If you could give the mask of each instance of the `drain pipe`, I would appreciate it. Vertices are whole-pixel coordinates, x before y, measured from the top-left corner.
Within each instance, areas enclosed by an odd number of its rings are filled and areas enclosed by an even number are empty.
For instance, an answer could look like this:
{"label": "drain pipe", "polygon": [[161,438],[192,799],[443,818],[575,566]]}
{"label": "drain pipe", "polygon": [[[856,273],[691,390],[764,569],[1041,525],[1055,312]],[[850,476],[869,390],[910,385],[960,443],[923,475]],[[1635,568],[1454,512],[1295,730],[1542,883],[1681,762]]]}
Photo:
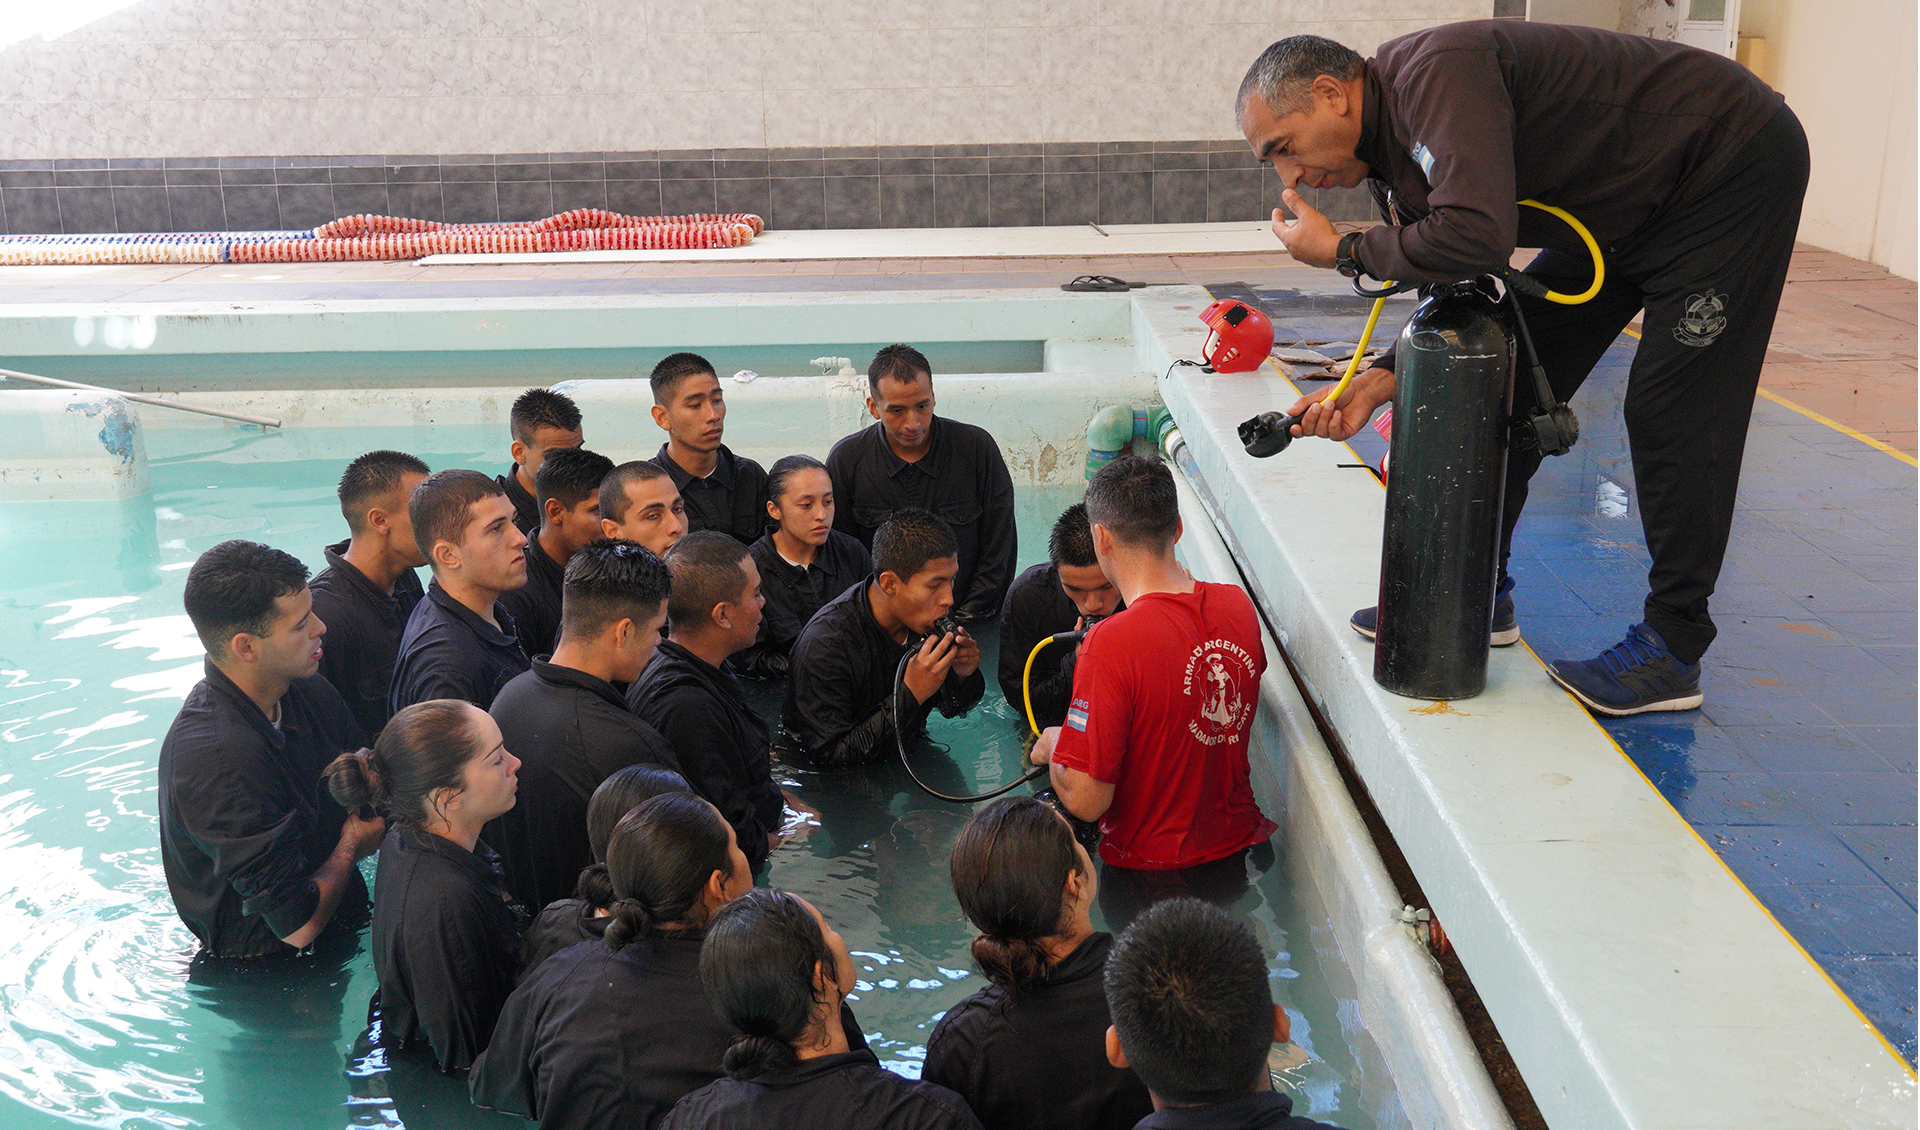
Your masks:
{"label": "drain pipe", "polygon": [[1136,441],[1144,439],[1166,454],[1168,433],[1177,434],[1178,430],[1169,411],[1162,405],[1139,408],[1123,405],[1112,405],[1097,411],[1087,425],[1088,452],[1085,464],[1085,478],[1090,481],[1094,474]]}

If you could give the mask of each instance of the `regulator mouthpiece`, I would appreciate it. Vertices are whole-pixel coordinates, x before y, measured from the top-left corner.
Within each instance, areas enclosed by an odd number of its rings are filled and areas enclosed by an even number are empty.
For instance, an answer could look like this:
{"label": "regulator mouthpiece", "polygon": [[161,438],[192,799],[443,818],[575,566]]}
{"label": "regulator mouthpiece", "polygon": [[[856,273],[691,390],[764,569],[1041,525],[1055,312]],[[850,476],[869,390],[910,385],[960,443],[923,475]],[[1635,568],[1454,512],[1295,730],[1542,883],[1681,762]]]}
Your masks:
{"label": "regulator mouthpiece", "polygon": [[1238,435],[1247,453],[1255,458],[1267,458],[1286,450],[1292,440],[1291,428],[1301,420],[1299,416],[1281,414],[1277,412],[1267,412],[1245,421],[1238,426]]}

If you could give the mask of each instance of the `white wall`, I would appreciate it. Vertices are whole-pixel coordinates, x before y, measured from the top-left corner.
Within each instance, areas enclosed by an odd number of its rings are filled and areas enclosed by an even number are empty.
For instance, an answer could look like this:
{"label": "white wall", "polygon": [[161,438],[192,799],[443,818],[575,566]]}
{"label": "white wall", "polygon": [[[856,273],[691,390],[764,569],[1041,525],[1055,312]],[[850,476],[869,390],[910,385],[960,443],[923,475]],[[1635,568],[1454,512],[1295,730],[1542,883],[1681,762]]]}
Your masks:
{"label": "white wall", "polygon": [[1230,100],[1244,69],[1267,42],[1299,31],[1328,35],[1367,53],[1385,39],[1437,23],[1489,15],[1491,0],[1286,0],[1263,7],[1230,0],[481,0],[466,5],[436,0],[145,0],[50,42],[35,37],[0,51],[0,158],[560,152],[1108,140],[1184,140],[1234,137]]}

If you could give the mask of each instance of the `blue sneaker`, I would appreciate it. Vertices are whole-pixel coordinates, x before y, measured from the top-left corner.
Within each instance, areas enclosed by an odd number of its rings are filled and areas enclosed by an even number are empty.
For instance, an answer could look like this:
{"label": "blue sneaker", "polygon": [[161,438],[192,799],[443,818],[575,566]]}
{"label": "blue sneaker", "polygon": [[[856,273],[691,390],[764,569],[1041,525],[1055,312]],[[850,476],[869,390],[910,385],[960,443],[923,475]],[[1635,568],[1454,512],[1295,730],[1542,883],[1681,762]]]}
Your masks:
{"label": "blue sneaker", "polygon": [[[1512,593],[1516,583],[1510,576],[1497,589],[1490,631],[1490,646],[1507,648],[1521,640]],[[1376,638],[1378,607],[1368,607],[1355,612],[1349,620],[1354,630],[1368,640]]]}
{"label": "blue sneaker", "polygon": [[1675,659],[1659,633],[1643,622],[1632,627],[1622,642],[1593,659],[1582,661],[1559,660],[1548,664],[1549,676],[1594,712],[1612,716],[1624,716],[1647,712],[1692,710],[1704,702],[1699,686],[1700,663],[1682,664]]}

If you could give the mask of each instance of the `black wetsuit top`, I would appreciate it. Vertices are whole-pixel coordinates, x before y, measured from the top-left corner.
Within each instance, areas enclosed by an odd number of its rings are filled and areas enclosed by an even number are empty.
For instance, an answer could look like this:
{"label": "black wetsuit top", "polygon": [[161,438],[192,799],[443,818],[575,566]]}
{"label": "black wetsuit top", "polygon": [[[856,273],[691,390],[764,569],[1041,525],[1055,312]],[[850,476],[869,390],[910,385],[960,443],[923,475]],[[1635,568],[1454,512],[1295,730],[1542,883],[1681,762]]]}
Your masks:
{"label": "black wetsuit top", "polygon": [[[793,648],[791,677],[783,709],[783,749],[819,768],[855,766],[896,755],[892,705],[899,663],[907,647],[919,647],[918,639],[901,646],[875,620],[869,598],[870,578],[825,604],[803,631]],[[979,670],[964,678],[950,670],[943,687],[924,703],[915,703],[912,693],[901,688],[897,705],[901,724],[910,746],[921,735],[927,715],[936,707],[946,718],[964,714],[982,699],[986,682]]]}
{"label": "black wetsuit top", "polygon": [[535,495],[528,491],[520,483],[517,475],[518,465],[510,465],[506,473],[496,477],[496,481],[506,493],[515,508],[515,525],[524,533],[531,537],[543,523],[543,516]]}
{"label": "black wetsuit top", "polygon": [[551,655],[560,634],[564,566],[551,558],[541,545],[536,531],[530,538],[525,551],[527,581],[521,588],[500,594],[498,602],[513,617],[516,635],[526,655],[532,657]]}
{"label": "black wetsuit top", "polygon": [[[736,1031],[714,1012],[697,975],[702,934],[636,940],[616,952],[599,940],[578,943],[556,954],[532,971],[503,1007],[491,1044],[470,1075],[471,1100],[477,1105],[539,1120],[542,1130],[657,1126],[679,1098],[722,1077],[721,1060]],[[845,1004],[840,1015],[851,1046],[865,1049],[864,1037]],[[805,1121],[786,1125],[832,1125]]]}
{"label": "black wetsuit top", "polygon": [[573,894],[582,868],[594,862],[587,834],[586,812],[594,790],[611,774],[636,763],[677,769],[672,746],[650,725],[630,712],[614,685],[589,674],[541,659],[502,688],[489,711],[500,728],[506,749],[519,759],[517,804],[486,827],[485,838],[501,856],[509,890],[524,907],[538,908]]}
{"label": "black wetsuit top", "polygon": [[1016,994],[999,985],[987,986],[949,1009],[928,1038],[922,1078],[960,1093],[988,1130],[1046,1127],[1055,1130],[1127,1130],[1153,1110],[1147,1088],[1132,1071],[1114,1068],[1106,1059],[1104,1035],[1111,1022],[1101,979],[1113,937],[1096,932],[1050,969],[1044,982]]}
{"label": "black wetsuit top", "polygon": [[502,687],[517,675],[529,669],[529,659],[517,640],[513,618],[497,602],[493,610],[498,629],[449,596],[434,580],[408,620],[395,664],[390,703],[394,713],[414,703],[437,699],[460,699],[487,710]]}
{"label": "black wetsuit top", "polygon": [[[317,675],[294,682],[280,702],[280,726],[274,727],[254,702],[209,660],[202,680],[189,693],[158,751],[158,790],[161,860],[176,911],[210,956],[232,958],[294,953],[281,939],[296,932],[313,917],[320,895],[310,878],[336,848],[346,812],[325,791],[320,772],[340,753],[359,748],[363,737],[347,704],[327,680]],[[328,926],[355,927],[365,922],[366,889],[356,869]]]}
{"label": "black wetsuit top", "polygon": [[1335,1126],[1292,1114],[1292,1098],[1283,1092],[1261,1091],[1239,1099],[1210,1106],[1162,1109],[1150,1114],[1136,1124],[1136,1130],[1339,1130]]}
{"label": "black wetsuit top", "polygon": [[757,643],[729,659],[729,666],[749,677],[780,678],[789,674],[788,660],[794,641],[819,608],[871,573],[871,559],[866,547],[853,537],[837,529],[829,531],[828,541],[817,549],[814,560],[804,567],[790,564],[780,554],[769,531],[748,549],[759,571],[765,604]]}
{"label": "black wetsuit top", "polygon": [[651,462],[667,472],[684,500],[689,531],[714,530],[728,534],[747,546],[759,537],[767,522],[768,475],[756,461],[735,455],[722,443],[714,471],[704,478],[694,476],[680,467],[669,455],[670,444],[663,444]]}
{"label": "black wetsuit top", "polygon": [[320,672],[338,689],[356,716],[366,741],[374,741],[390,716],[389,696],[400,640],[412,611],[425,594],[415,569],[404,569],[396,576],[392,593],[383,592],[344,557],[349,543],[344,541],[323,549],[328,566],[310,582],[314,611],[326,626]]}
{"label": "black wetsuit top", "polygon": [[681,1099],[663,1125],[671,1130],[763,1130],[774,1127],[832,1127],[836,1130],[978,1130],[981,1124],[958,1095],[936,1084],[909,1080],[880,1067],[872,1051],[858,1050],[808,1060],[746,1080],[720,1079]]}
{"label": "black wetsuit top", "polygon": [[383,1043],[389,1047],[428,1044],[439,1067],[450,1071],[465,1070],[488,1042],[501,1006],[515,983],[522,916],[508,898],[495,854],[483,841],[471,852],[442,836],[402,826],[388,831],[379,852],[370,947],[378,976]]}
{"label": "black wetsuit top", "polygon": [[632,713],[659,730],[671,747],[679,771],[698,794],[715,806],[733,827],[739,846],[755,869],[768,858],[767,836],[780,830],[784,801],[770,774],[770,730],[748,704],[739,682],[724,670],[713,667],[671,639],[660,644],[653,660],[629,689],[625,700]]}
{"label": "black wetsuit top", "polygon": [[987,623],[997,616],[1014,573],[1018,551],[1012,482],[997,443],[985,429],[936,416],[930,426],[931,448],[918,462],[908,463],[892,452],[880,422],[836,442],[825,463],[835,490],[835,528],[854,536],[871,549],[873,534],[893,511],[909,506],[927,509],[950,525],[958,546],[958,572],[954,585],[954,614],[963,621]]}

